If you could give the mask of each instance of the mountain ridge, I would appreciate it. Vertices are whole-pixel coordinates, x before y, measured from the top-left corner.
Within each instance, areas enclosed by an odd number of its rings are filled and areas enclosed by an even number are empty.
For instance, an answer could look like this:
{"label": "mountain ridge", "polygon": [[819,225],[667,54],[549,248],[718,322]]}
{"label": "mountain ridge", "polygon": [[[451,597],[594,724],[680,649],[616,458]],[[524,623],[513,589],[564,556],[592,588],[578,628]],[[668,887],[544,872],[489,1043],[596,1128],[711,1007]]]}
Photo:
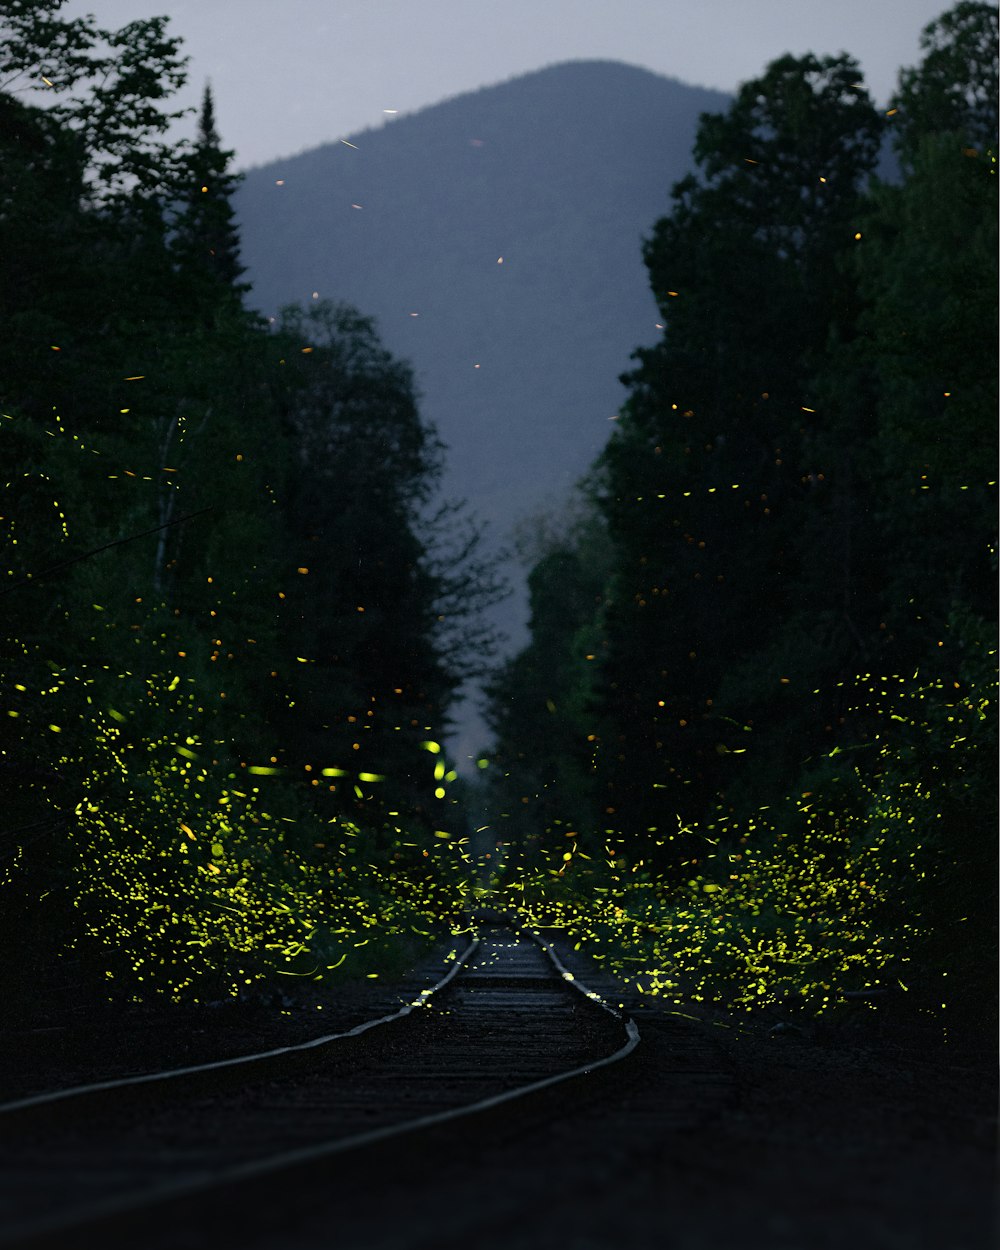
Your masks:
{"label": "mountain ridge", "polygon": [[[270,316],[283,304],[326,297],[347,302],[374,318],[385,347],[413,365],[424,413],[449,449],[443,489],[448,496],[467,497],[499,546],[519,520],[560,503],[603,446],[624,392],[618,380],[636,347],[656,341],[658,316],[641,259],[641,241],[669,208],[671,186],[692,167],[691,150],[700,113],[725,109],[729,97],[615,61],[581,60],[556,64],[454,97],[371,129],[248,171],[236,199],[253,305]],[[517,645],[524,636],[527,600],[522,587],[495,619]]]}
{"label": "mountain ridge", "polygon": [[620,76],[635,75],[635,81],[643,79],[672,84],[684,90],[698,91],[726,103],[730,98],[727,94],[649,70],[642,66],[609,58],[581,57],[557,61],[464,91],[458,91],[435,102],[380,121],[321,143],[247,166],[240,171],[241,177],[251,177],[259,172],[326,148],[332,148],[346,140],[357,145],[411,120],[448,108],[457,103],[464,105],[483,97],[497,98],[509,87],[518,88],[536,78],[550,78],[554,75],[580,70],[589,74],[595,71],[610,71]]}

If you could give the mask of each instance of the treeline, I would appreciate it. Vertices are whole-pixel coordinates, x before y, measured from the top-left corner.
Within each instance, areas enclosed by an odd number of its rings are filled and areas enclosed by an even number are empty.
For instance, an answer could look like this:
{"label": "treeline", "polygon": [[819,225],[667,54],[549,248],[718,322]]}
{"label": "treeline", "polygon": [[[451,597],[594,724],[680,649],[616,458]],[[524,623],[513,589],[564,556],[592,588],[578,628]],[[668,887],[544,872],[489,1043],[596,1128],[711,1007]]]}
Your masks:
{"label": "treeline", "polygon": [[109,977],[118,993],[233,993],[278,971],[319,978],[328,966],[362,970],[379,939],[392,943],[437,906],[429,864],[444,872],[437,849],[462,833],[440,747],[453,695],[490,649],[475,613],[496,591],[490,569],[477,560],[476,528],[436,498],[443,449],[419,411],[410,369],[383,350],[372,323],[354,309],[318,301],[268,324],[248,309],[231,196],[237,181],[218,134],[208,89],[193,141],[168,142],[172,96],[184,79],[184,57],[161,17],[105,32],[89,17],[63,18],[61,0],[6,3],[0,19],[0,316],[0,436],[4,467],[0,511],[6,565],[1,589],[0,828],[4,948],[34,966],[71,951],[76,975]]}
{"label": "treeline", "polygon": [[[664,327],[659,343],[637,352],[616,428],[558,536],[543,541],[531,575],[531,643],[496,676],[490,705],[497,746],[490,814],[514,859],[540,870],[541,893],[597,880],[610,935],[626,920],[646,983],[663,990],[693,976],[705,993],[743,1002],[808,992],[826,1003],[834,990],[864,990],[965,971],[990,987],[996,892],[995,692],[997,392],[997,9],[964,0],[925,29],[921,64],[902,71],[888,111],[875,108],[852,57],[784,56],[740,89],[727,113],[702,116],[694,152],[696,171],[673,188],[671,207],[646,240],[643,254]],[[887,148],[898,174],[874,176]]]}

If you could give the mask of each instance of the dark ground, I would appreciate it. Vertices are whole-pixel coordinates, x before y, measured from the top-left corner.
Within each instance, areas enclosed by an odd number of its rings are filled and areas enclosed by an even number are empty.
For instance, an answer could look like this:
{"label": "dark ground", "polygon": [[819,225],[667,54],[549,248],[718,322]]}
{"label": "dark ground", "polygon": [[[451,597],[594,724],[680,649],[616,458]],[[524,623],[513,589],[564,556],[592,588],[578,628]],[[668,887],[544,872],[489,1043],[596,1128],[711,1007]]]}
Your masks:
{"label": "dark ground", "polygon": [[[405,1139],[350,1161],[330,1159],[302,1178],[255,1185],[190,1211],[188,1238],[165,1222],[161,1245],[286,1249],[361,1247],[383,1250],[517,1250],[523,1248],[710,1250],[911,1250],[986,1250],[996,1244],[997,1066],[991,1037],[943,1044],[939,1031],[883,1017],[878,1028],[850,1023],[820,1036],[769,1032],[770,1024],[692,1019],[632,1001],[643,1039],[632,1058],[602,1079],[561,1087],[535,1104],[496,1113],[456,1129]],[[428,964],[400,984],[368,983],[341,991],[337,1002],[284,1015],[259,1007],[190,1014],[78,1012],[72,1028],[38,1015],[3,1033],[0,1061],[5,1096],[155,1064],[177,1064],[291,1041],[325,1029],[338,1029],[391,1008],[431,971]]]}

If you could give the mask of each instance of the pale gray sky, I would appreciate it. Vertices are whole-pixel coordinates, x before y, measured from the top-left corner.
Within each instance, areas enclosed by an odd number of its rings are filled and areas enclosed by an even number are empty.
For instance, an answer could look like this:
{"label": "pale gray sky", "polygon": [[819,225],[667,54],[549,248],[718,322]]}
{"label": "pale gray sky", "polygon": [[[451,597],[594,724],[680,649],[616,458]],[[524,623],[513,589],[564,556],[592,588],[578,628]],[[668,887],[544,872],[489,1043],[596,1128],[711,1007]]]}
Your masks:
{"label": "pale gray sky", "polygon": [[619,59],[689,83],[730,91],[783,52],[851,53],[859,59],[873,95],[882,103],[893,88],[897,67],[917,61],[922,26],[950,6],[950,0],[172,0],[69,0],[65,13],[93,12],[103,25],[118,27],[133,19],[166,13],[191,58],[185,102],[196,103],[207,78],[213,83],[220,133],[242,168],[285,156],[387,121],[440,100],[560,61],[583,58]]}

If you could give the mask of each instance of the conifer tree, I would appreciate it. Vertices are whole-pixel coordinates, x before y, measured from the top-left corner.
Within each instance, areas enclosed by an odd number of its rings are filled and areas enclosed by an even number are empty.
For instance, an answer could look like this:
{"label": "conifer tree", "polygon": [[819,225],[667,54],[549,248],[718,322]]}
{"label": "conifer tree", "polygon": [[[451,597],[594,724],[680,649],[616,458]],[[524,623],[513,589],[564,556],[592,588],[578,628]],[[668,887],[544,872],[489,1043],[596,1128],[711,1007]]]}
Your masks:
{"label": "conifer tree", "polygon": [[240,243],[232,197],[241,179],[231,171],[232,151],[223,149],[216,127],[214,101],[210,85],[205,85],[197,136],[185,159],[181,207],[174,225],[173,250],[178,262],[190,279],[200,278],[238,292],[249,289],[238,281],[245,270],[240,260]]}

